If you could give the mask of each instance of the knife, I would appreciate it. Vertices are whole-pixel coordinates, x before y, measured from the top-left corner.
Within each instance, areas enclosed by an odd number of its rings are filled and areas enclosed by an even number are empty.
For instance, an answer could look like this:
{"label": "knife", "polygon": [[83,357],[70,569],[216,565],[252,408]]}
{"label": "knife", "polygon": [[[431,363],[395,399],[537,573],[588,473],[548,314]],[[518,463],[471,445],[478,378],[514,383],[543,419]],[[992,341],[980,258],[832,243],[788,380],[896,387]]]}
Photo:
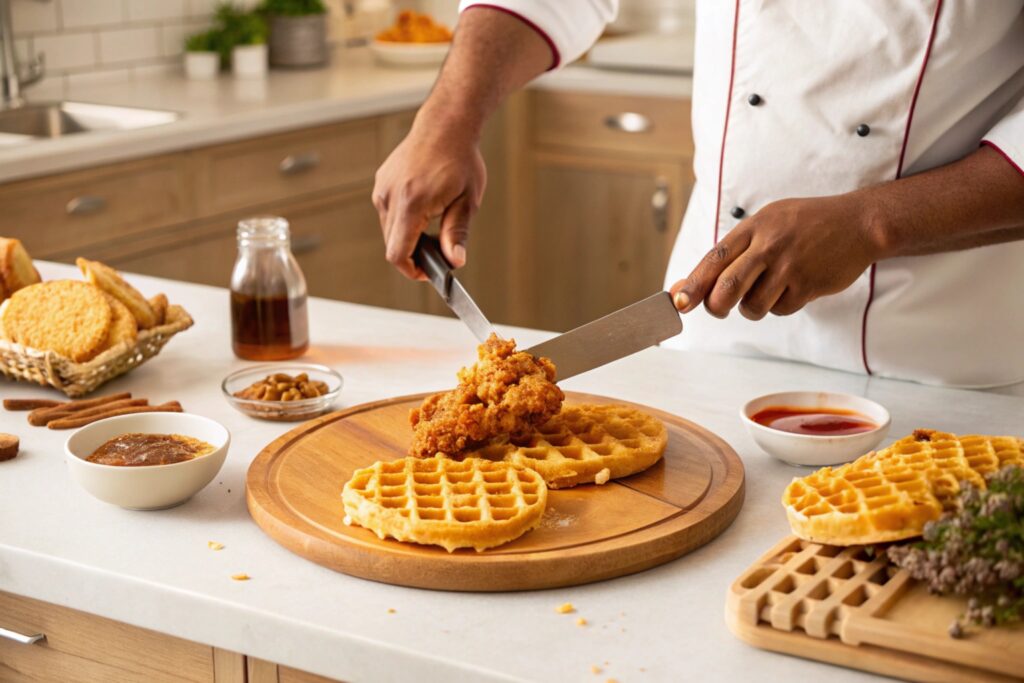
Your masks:
{"label": "knife", "polygon": [[478,340],[482,343],[494,332],[494,328],[453,273],[450,265],[443,255],[437,238],[421,233],[413,255],[414,262],[427,276],[430,282],[453,312],[463,321]]}
{"label": "knife", "polygon": [[640,351],[676,335],[682,331],[682,321],[669,293],[663,291],[525,350],[533,356],[550,358],[556,366],[557,382],[566,379]]}

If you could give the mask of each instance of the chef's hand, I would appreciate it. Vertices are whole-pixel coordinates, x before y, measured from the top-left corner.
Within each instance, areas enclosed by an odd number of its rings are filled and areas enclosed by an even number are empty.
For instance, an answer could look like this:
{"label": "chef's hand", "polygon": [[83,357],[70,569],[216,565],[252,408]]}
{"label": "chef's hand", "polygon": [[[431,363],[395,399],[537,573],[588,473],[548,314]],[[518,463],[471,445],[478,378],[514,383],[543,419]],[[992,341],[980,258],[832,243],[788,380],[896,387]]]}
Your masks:
{"label": "chef's hand", "polygon": [[671,290],[680,312],[689,312],[701,304],[715,317],[724,318],[738,304],[742,316],[759,321],[768,314],[791,315],[818,297],[840,292],[852,284],[882,253],[876,242],[872,222],[861,198],[853,194],[827,197],[783,200],[772,203],[738,224],[706,255],[687,278],[676,283]]}
{"label": "chef's hand", "polygon": [[433,219],[440,218],[440,241],[443,254],[455,269],[466,263],[466,247],[471,219],[479,208],[486,183],[486,170],[474,136],[436,124],[419,129],[415,123],[413,129],[376,172],[373,202],[378,212],[386,248],[386,259],[409,278],[425,279],[425,275],[413,262],[412,255],[419,236]]}

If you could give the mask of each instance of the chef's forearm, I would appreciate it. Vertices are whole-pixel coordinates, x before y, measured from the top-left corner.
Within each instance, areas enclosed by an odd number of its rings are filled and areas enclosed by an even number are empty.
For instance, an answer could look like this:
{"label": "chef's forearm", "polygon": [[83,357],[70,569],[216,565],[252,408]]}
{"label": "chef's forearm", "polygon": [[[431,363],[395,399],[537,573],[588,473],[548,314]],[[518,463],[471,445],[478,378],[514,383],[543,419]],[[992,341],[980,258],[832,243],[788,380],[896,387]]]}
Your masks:
{"label": "chef's forearm", "polygon": [[537,32],[521,20],[507,13],[487,7],[474,7],[461,15],[451,50],[432,92],[416,117],[416,126],[428,126],[436,133],[440,130],[478,137],[485,121],[497,108],[508,94],[521,87],[551,66],[553,58],[551,48]]}
{"label": "chef's forearm", "polygon": [[970,155],[954,163],[891,182],[855,191],[866,208],[871,233],[881,258],[917,255],[957,250],[1024,239],[1024,176],[999,154],[988,147],[982,147]]}

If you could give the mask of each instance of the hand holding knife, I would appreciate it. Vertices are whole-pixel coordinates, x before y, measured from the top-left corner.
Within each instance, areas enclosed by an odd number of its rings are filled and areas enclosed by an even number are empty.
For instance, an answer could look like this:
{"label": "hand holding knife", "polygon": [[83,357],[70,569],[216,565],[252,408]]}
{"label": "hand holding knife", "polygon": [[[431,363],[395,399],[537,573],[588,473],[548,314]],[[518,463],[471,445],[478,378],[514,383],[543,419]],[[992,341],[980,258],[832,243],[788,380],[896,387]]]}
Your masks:
{"label": "hand holding knife", "polygon": [[[657,344],[681,332],[682,321],[669,293],[660,292],[649,297],[526,350],[531,355],[551,358],[557,369],[557,380],[563,380]],[[456,277],[442,253],[437,239],[421,233],[413,258],[445,302],[467,326],[482,344],[495,330]]]}

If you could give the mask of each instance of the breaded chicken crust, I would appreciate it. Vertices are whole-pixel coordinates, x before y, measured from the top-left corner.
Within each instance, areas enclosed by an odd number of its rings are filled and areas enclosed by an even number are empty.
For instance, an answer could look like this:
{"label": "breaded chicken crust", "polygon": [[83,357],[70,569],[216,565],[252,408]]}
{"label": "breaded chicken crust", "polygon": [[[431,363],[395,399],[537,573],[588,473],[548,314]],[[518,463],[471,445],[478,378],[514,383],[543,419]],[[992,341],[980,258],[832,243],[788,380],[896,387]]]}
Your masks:
{"label": "breaded chicken crust", "polygon": [[439,453],[457,457],[498,437],[505,437],[514,442],[530,439],[536,428],[559,412],[565,394],[554,384],[557,369],[548,358],[536,358],[529,353],[515,351],[515,340],[504,340],[493,334],[478,350],[478,363],[458,372],[459,384],[454,390],[428,396],[420,407],[411,411],[410,418],[414,433],[409,453],[418,457],[431,457]]}

